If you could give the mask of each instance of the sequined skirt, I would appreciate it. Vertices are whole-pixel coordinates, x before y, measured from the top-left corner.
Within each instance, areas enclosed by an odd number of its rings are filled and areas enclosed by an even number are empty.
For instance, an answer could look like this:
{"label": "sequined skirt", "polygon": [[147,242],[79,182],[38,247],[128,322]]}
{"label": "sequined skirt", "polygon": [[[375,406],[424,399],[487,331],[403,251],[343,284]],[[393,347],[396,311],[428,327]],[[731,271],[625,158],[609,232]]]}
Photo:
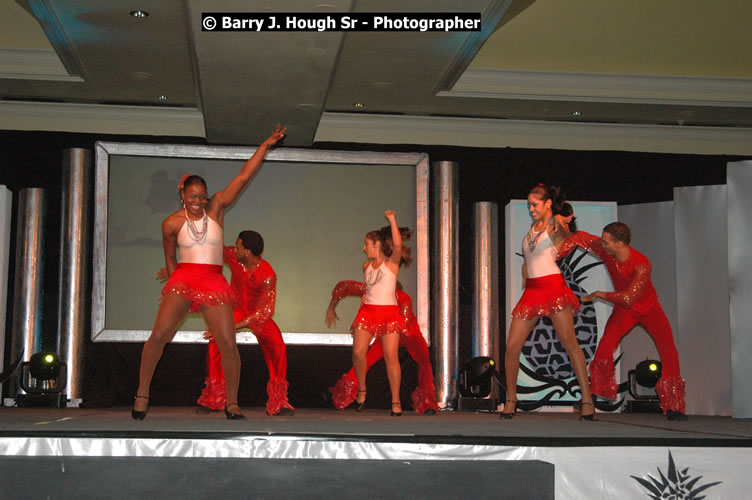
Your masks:
{"label": "sequined skirt", "polygon": [[380,336],[393,333],[398,333],[401,335],[407,335],[408,329],[405,319],[397,305],[382,305],[362,304],[351,327],[351,334],[357,330],[365,330],[376,336]]}
{"label": "sequined skirt", "polygon": [[573,313],[579,310],[580,302],[576,295],[570,290],[561,274],[554,274],[535,278],[527,278],[524,291],[518,303],[512,312],[512,317],[526,320],[541,316],[549,316],[570,307]]}
{"label": "sequined skirt", "polygon": [[187,263],[179,263],[160,293],[164,296],[169,293],[175,293],[188,300],[193,301],[189,312],[200,312],[200,305],[211,306],[225,305],[236,306],[236,299],[230,287],[222,273],[222,266],[218,265]]}

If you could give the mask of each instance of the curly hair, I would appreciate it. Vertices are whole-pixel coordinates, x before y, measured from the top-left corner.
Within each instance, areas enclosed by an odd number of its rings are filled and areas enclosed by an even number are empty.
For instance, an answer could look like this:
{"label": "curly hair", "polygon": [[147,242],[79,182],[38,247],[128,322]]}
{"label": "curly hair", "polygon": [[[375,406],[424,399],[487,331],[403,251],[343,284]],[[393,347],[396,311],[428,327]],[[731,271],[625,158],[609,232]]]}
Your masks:
{"label": "curly hair", "polygon": [[614,240],[629,245],[631,241],[631,231],[629,227],[624,223],[620,222],[612,222],[607,225],[603,228],[603,232],[610,234]]}

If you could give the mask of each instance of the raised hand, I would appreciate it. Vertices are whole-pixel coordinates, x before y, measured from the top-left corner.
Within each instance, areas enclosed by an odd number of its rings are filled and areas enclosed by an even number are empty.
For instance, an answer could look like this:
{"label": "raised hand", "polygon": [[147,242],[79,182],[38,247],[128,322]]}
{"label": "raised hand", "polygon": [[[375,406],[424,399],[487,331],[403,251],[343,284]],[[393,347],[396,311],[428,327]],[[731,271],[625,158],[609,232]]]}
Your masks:
{"label": "raised hand", "polygon": [[288,127],[281,128],[281,124],[277,124],[275,131],[261,144],[270,147],[274,145],[285,137],[285,133]]}
{"label": "raised hand", "polygon": [[390,209],[387,209],[384,213],[385,218],[390,222],[391,222],[394,220],[396,220],[396,215],[394,211]]}

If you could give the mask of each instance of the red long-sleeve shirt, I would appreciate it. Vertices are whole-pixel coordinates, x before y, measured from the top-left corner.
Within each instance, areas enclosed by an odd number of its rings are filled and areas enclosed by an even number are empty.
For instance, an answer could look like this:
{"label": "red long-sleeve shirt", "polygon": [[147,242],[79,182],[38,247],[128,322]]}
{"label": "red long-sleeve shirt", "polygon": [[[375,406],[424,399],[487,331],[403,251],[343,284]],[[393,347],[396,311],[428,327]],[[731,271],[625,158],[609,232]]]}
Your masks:
{"label": "red long-sleeve shirt", "polygon": [[612,302],[615,306],[630,309],[640,314],[645,313],[658,304],[658,297],[651,280],[652,264],[645,256],[631,247],[629,256],[625,262],[618,262],[614,256],[607,254],[601,243],[601,238],[583,231],[579,231],[571,234],[563,244],[556,259],[564,257],[573,251],[575,247],[580,247],[593,254],[603,261],[611,277],[615,291],[605,293],[605,300]]}

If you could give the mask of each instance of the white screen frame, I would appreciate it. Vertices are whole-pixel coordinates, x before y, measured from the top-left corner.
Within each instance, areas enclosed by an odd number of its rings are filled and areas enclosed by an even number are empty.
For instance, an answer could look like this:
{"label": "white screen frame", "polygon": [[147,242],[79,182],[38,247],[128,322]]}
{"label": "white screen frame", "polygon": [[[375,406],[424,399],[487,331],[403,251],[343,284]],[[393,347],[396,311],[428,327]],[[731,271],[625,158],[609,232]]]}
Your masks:
{"label": "white screen frame", "polygon": [[[144,342],[149,336],[149,330],[106,329],[106,291],[108,199],[109,163],[112,155],[228,160],[247,160],[257,148],[131,143],[97,142],[95,146],[95,182],[92,309],[92,328],[91,339],[95,342]],[[429,172],[429,159],[425,153],[396,153],[319,151],[285,148],[281,148],[268,152],[265,163],[283,162],[373,165],[394,165],[413,166],[415,170],[416,201],[415,262],[417,277],[416,313],[421,330],[427,338],[430,331],[429,288],[429,212],[428,208]],[[321,345],[352,345],[351,334],[307,332],[282,332],[286,344]],[[179,343],[205,343],[201,332],[180,330],[172,341]],[[249,332],[240,332],[237,337],[238,344],[257,344],[256,336]]]}

